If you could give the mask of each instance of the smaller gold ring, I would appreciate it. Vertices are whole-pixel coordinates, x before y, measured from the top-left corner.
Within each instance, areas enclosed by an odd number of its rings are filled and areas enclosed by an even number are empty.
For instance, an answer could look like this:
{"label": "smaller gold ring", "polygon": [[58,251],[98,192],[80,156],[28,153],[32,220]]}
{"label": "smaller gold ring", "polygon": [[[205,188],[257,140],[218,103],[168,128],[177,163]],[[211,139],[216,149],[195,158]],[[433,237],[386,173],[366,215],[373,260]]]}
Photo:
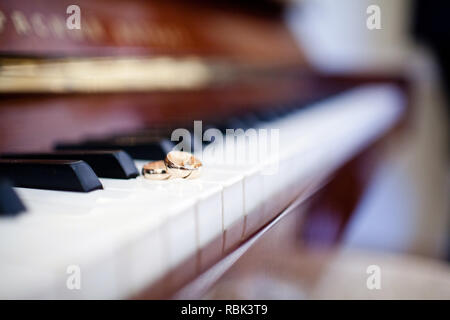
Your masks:
{"label": "smaller gold ring", "polygon": [[161,161],[150,162],[144,165],[142,169],[142,173],[145,178],[152,180],[165,180],[170,179],[171,175],[168,171],[164,162],[165,161],[159,160]]}

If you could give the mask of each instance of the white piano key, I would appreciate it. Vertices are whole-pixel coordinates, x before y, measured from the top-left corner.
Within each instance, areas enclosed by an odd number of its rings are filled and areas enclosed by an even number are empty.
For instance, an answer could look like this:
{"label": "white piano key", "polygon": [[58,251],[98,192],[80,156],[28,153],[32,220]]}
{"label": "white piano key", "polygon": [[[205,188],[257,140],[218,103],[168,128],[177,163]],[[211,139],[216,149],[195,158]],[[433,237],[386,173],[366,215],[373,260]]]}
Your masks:
{"label": "white piano key", "polygon": [[169,270],[169,255],[170,245],[164,241],[165,239],[163,235],[162,228],[157,228],[153,229],[149,229],[140,236],[136,236],[134,240],[128,242],[118,251],[119,257],[119,285],[122,290],[120,294],[124,297],[129,297],[137,293],[163,276]]}
{"label": "white piano key", "polygon": [[197,232],[197,237],[198,247],[202,248],[223,234],[222,205],[221,187],[216,186],[211,186],[208,191],[202,194],[201,199],[196,203],[197,210],[196,214]]}
{"label": "white piano key", "polygon": [[[101,179],[102,182],[107,189],[117,188],[117,190],[134,190],[138,189],[142,192],[151,192],[163,201],[168,197],[172,197],[174,201],[182,201],[186,199],[192,199],[196,201],[196,216],[198,227],[197,232],[198,246],[203,247],[211,241],[222,235],[223,230],[222,195],[223,185],[228,186],[226,181],[223,183],[214,183],[212,180],[208,181],[200,179],[196,180],[174,179],[166,181],[151,181],[139,176],[130,186],[127,180]],[[236,182],[232,178],[228,183]]]}
{"label": "white piano key", "polygon": [[[166,239],[169,245],[165,253],[168,261],[164,268],[172,268],[189,256],[194,255],[197,249],[196,218],[195,201],[189,202],[189,197],[203,203],[209,197],[210,191],[205,192],[203,196],[195,197],[195,191],[199,192],[204,186],[194,188],[187,186],[176,188],[171,188],[166,185],[156,186],[146,181],[104,179],[109,181],[107,190],[100,190],[94,199],[104,199],[100,193],[112,195],[116,192],[122,191],[129,187],[137,189],[128,192],[133,198],[124,198],[117,202],[98,201],[85,209],[89,211],[88,223],[93,224],[96,216],[101,221],[106,218],[110,224],[114,224],[123,229],[124,219],[133,219],[135,213],[141,212],[141,214],[152,213],[164,213],[162,218],[165,222],[164,232],[168,233]],[[215,219],[216,223],[211,226],[218,225],[220,227],[210,230],[215,232],[215,236],[220,236],[222,231],[222,224],[218,189],[207,187],[217,194],[215,208],[211,208],[211,201],[199,206],[199,216],[203,219]],[[40,210],[53,203],[54,199],[47,197],[45,205],[35,201],[33,207]],[[83,198],[83,194],[70,195],[71,200]],[[109,183],[121,182],[113,187],[123,188],[115,190],[109,187]],[[56,211],[68,211],[60,207]],[[179,204],[183,204],[185,209],[181,210]],[[140,187],[145,184],[147,189]],[[163,270],[157,270],[159,275]],[[134,254],[136,259],[140,255]],[[139,247],[133,251],[139,251]],[[21,192],[26,193],[27,189]],[[214,210],[216,214],[212,214]]]}
{"label": "white piano key", "polygon": [[226,170],[234,172],[240,172],[244,174],[243,185],[243,197],[244,203],[243,207],[244,211],[244,225],[243,236],[245,237],[249,235],[259,227],[261,227],[264,220],[265,211],[264,198],[265,191],[264,190],[264,175],[261,174],[260,166],[242,165],[233,166],[229,165],[227,166],[219,166],[222,170]]}
{"label": "white piano key", "polygon": [[[15,265],[33,266],[33,270],[41,271],[54,279],[53,286],[57,297],[92,298],[99,298],[118,297],[117,278],[110,271],[114,266],[112,259],[111,245],[114,247],[113,238],[108,238],[104,235],[100,236],[94,236],[95,230],[89,230],[92,236],[88,237],[88,230],[81,230],[75,226],[70,227],[58,225],[51,227],[43,225],[36,225],[39,229],[22,226],[6,229],[2,227],[2,238],[9,235],[7,231],[13,231],[14,239],[9,236],[9,243],[0,245],[0,255],[7,261]],[[81,272],[82,289],[74,291],[68,290],[66,283],[68,276],[66,272],[69,265],[81,266]]]}
{"label": "white piano key", "polygon": [[123,290],[128,293],[128,296],[135,294],[167,273],[189,257],[196,254],[197,250],[197,246],[194,205],[194,201],[188,201],[181,204],[172,206],[168,211],[164,213],[164,219],[160,221],[160,225],[153,224],[153,228],[145,226],[141,227],[142,232],[132,232],[135,236],[127,242],[125,246],[120,249],[121,280],[121,285],[127,289]]}
{"label": "white piano key", "polygon": [[[205,171],[209,170],[224,171],[232,173],[238,176],[243,176],[242,184],[243,192],[242,198],[243,200],[243,206],[244,226],[243,235],[248,235],[248,233],[245,229],[253,225],[261,225],[264,213],[264,191],[263,176],[261,173],[261,165],[245,165],[241,164],[237,165],[227,164],[222,165],[220,164],[213,163],[211,164],[205,164]],[[252,216],[251,221],[247,221],[250,214]],[[229,201],[224,199],[224,203]],[[232,223],[226,225],[230,226]],[[252,231],[255,231],[253,227]]]}
{"label": "white piano key", "polygon": [[210,168],[206,168],[198,179],[193,181],[196,183],[212,183],[221,187],[222,187],[223,211],[223,229],[226,230],[235,222],[244,217],[244,204],[243,183],[244,177],[241,173],[218,169]]}
{"label": "white piano key", "polygon": [[55,287],[55,277],[50,273],[38,269],[32,266],[27,266],[19,264],[11,264],[3,260],[0,266],[0,299],[53,299],[57,298]]}
{"label": "white piano key", "polygon": [[178,266],[182,262],[195,255],[198,250],[197,236],[196,215],[194,200],[191,204],[187,205],[184,209],[171,210],[169,220],[164,224],[163,229],[164,238],[167,242],[166,247],[168,251],[168,267],[172,269]]}
{"label": "white piano key", "polygon": [[[183,179],[164,181],[151,181],[141,177],[132,181],[108,179],[100,179],[107,190],[123,190],[132,191],[140,199],[135,201],[135,205],[153,201],[158,201],[168,205],[190,201],[194,204],[191,210],[186,211],[181,215],[175,214],[171,215],[170,224],[167,228],[169,243],[174,244],[172,248],[185,248],[170,255],[169,267],[174,267],[180,262],[192,254],[193,247],[197,250],[205,247],[214,240],[218,239],[221,240],[223,235],[222,193],[223,189],[222,185],[227,187],[236,183],[236,179],[229,179],[223,183],[219,184],[212,181],[196,180],[183,180]],[[181,225],[185,231],[185,233],[179,232]],[[183,240],[179,234],[184,234]],[[227,175],[226,173],[221,176]]]}
{"label": "white piano key", "polygon": [[66,205],[70,206],[74,205],[91,206],[112,203],[117,203],[128,199],[132,199],[133,195],[132,193],[112,190],[97,190],[87,193],[63,191],[55,191],[38,189],[24,188],[14,188],[21,199],[28,199],[33,201],[37,200],[43,202],[59,203],[61,205]]}
{"label": "white piano key", "polygon": [[[32,251],[32,255],[19,257],[20,261],[25,264],[32,263],[37,259],[42,259],[46,265],[60,266],[52,272],[61,275],[68,264],[76,264],[81,266],[84,271],[85,285],[82,291],[67,291],[62,280],[58,282],[58,291],[61,296],[74,298],[95,297],[100,296],[113,298],[118,291],[119,284],[112,282],[99,286],[95,284],[106,274],[118,273],[117,264],[121,261],[128,261],[130,268],[136,272],[122,271],[121,274],[131,274],[132,280],[138,278],[154,279],[167,270],[163,264],[160,253],[162,249],[161,244],[153,235],[160,221],[165,220],[160,218],[164,210],[158,205],[149,205],[149,209],[135,210],[128,212],[124,210],[96,210],[94,214],[75,218],[63,215],[52,217],[51,221],[45,215],[41,215],[40,219],[48,222],[44,227],[31,223],[21,226],[20,230],[25,233],[22,238],[28,241],[24,243],[16,242],[11,244],[13,249],[22,252]],[[119,255],[124,252],[119,250],[123,243],[132,243],[128,251],[131,259]],[[191,227],[191,239],[186,237],[185,242],[196,248],[195,228]],[[14,252],[6,252],[8,247],[0,245],[0,255],[9,257],[14,261]],[[147,260],[154,268],[144,269],[139,269],[140,264],[144,265]],[[33,204],[28,204],[32,212],[39,209],[39,205]],[[148,247],[146,253],[139,249],[145,241]],[[68,259],[66,253],[72,256],[83,256],[82,262],[77,258]],[[150,232],[150,242],[142,235]],[[184,253],[184,255],[195,254],[195,249]],[[104,288],[105,290],[101,295],[97,288]],[[54,251],[64,253],[54,257]],[[174,248],[178,254],[182,246]],[[33,243],[38,243],[40,247],[34,248]],[[37,241],[42,237],[47,237],[42,241]],[[142,244],[135,249],[134,244]],[[137,273],[136,269],[140,270],[145,273]],[[116,280],[124,277],[112,277]],[[30,237],[37,240],[30,242]],[[0,224],[0,231],[4,225],[4,224]],[[105,264],[108,268],[101,268]],[[43,222],[35,219],[34,222]],[[97,249],[99,244],[104,245]],[[111,253],[105,256],[106,251]],[[158,269],[158,264],[163,266]],[[20,237],[20,233],[16,234]]]}

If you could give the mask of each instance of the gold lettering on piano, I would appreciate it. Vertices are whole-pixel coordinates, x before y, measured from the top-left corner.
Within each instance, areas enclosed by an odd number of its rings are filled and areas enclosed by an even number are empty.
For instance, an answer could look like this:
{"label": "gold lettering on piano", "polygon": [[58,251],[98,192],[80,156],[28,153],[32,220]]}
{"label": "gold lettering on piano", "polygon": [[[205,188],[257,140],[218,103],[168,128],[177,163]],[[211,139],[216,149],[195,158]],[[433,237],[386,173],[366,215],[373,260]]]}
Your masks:
{"label": "gold lettering on piano", "polygon": [[45,24],[44,21],[44,17],[40,14],[36,13],[31,15],[30,21],[36,35],[42,38],[45,38],[49,36],[49,30]]}
{"label": "gold lettering on piano", "polygon": [[65,15],[61,15],[51,14],[47,15],[40,12],[35,12],[28,14],[18,10],[10,12],[0,12],[0,33],[3,33],[8,24],[11,23],[15,32],[19,36],[35,36],[42,39],[47,39],[51,38],[63,40],[66,39],[74,41],[88,41],[96,43],[107,42],[112,41],[119,45],[140,46],[152,46],[158,48],[175,48],[183,46],[190,43],[189,32],[178,25],[173,25],[155,24],[149,21],[143,20],[137,20],[133,21],[123,20],[105,21],[93,15],[82,17],[81,29],[75,29],[69,30],[66,25]]}
{"label": "gold lettering on piano", "polygon": [[0,10],[0,33],[2,33],[5,27],[6,17],[4,13]]}
{"label": "gold lettering on piano", "polygon": [[31,30],[32,30],[30,25],[25,15],[20,11],[13,11],[12,15],[11,13],[11,18],[13,22],[16,32],[19,35],[26,35],[30,34]]}
{"label": "gold lettering on piano", "polygon": [[184,40],[183,33],[179,29],[169,26],[154,25],[144,22],[137,22],[122,21],[112,25],[112,34],[116,43],[125,43],[131,45],[149,45],[161,47],[175,47],[181,45]]}

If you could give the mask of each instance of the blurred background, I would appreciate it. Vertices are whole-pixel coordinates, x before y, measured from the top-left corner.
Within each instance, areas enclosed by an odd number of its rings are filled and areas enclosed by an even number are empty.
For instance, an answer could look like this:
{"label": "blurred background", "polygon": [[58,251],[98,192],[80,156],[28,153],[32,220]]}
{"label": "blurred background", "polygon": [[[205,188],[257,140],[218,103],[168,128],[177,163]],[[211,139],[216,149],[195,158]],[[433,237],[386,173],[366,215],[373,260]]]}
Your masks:
{"label": "blurred background", "polygon": [[[386,73],[403,71],[412,82],[412,102],[413,114],[408,132],[400,143],[396,143],[379,172],[376,180],[359,211],[358,219],[354,221],[346,236],[346,242],[349,247],[371,247],[375,249],[414,253],[442,258],[447,255],[449,218],[448,193],[449,172],[448,167],[448,101],[446,97],[447,56],[450,26],[443,13],[450,11],[450,6],[441,2],[432,5],[425,1],[371,1],[351,0],[337,1],[320,0],[316,1],[300,1],[294,9],[286,14],[289,24],[315,65],[321,69],[331,72],[357,72],[363,70]],[[367,17],[366,8],[374,3],[381,8],[381,30],[370,30],[364,28]]]}
{"label": "blurred background", "polygon": [[[327,73],[356,72],[405,73],[412,84],[412,115],[406,130],[385,152],[383,159],[339,246],[334,248],[309,245],[293,253],[287,249],[295,262],[289,263],[283,258],[275,259],[266,253],[283,250],[268,239],[266,244],[250,250],[250,258],[239,262],[209,294],[208,298],[302,298],[361,299],[365,298],[396,299],[450,299],[450,263],[449,151],[448,128],[449,110],[448,91],[450,23],[447,16],[450,11],[450,3],[445,1],[379,0],[304,0],[290,1],[284,18],[314,66]],[[364,285],[367,265],[379,264],[383,276],[382,290],[367,290]],[[365,10],[371,5],[379,5],[381,16],[381,29],[370,30],[365,26],[369,15]],[[249,260],[264,256],[258,264]],[[260,267],[250,268],[251,263]]]}

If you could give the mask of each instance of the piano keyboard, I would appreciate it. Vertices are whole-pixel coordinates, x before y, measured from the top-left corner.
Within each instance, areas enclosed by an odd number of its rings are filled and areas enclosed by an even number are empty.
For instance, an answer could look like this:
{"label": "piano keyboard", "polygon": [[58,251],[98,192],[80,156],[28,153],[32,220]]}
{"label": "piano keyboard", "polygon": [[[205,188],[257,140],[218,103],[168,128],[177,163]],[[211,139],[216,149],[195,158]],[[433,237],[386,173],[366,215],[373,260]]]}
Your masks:
{"label": "piano keyboard", "polygon": [[[394,124],[403,111],[403,96],[395,86],[371,85],[358,88],[271,120],[260,121],[257,128],[280,129],[279,155],[254,164],[222,164],[211,156],[203,157],[204,168],[201,176],[194,180],[149,181],[140,176],[127,179],[99,177],[103,189],[84,193],[15,187],[15,191],[24,204],[27,211],[19,214],[0,217],[0,298],[56,298],[60,299],[113,298],[126,298],[134,295],[156,281],[191,257],[197,257],[197,272],[207,265],[209,257],[203,256],[203,249],[216,242],[214,257],[220,257],[275,217],[307,187],[314,177],[324,176],[338,167],[376,139]],[[81,290],[68,290],[66,283],[70,275],[67,268],[74,265],[81,268]],[[264,174],[268,166],[276,165],[275,161],[279,162],[277,174]],[[138,171],[148,160],[133,159]],[[240,150],[246,146],[232,146]]]}

